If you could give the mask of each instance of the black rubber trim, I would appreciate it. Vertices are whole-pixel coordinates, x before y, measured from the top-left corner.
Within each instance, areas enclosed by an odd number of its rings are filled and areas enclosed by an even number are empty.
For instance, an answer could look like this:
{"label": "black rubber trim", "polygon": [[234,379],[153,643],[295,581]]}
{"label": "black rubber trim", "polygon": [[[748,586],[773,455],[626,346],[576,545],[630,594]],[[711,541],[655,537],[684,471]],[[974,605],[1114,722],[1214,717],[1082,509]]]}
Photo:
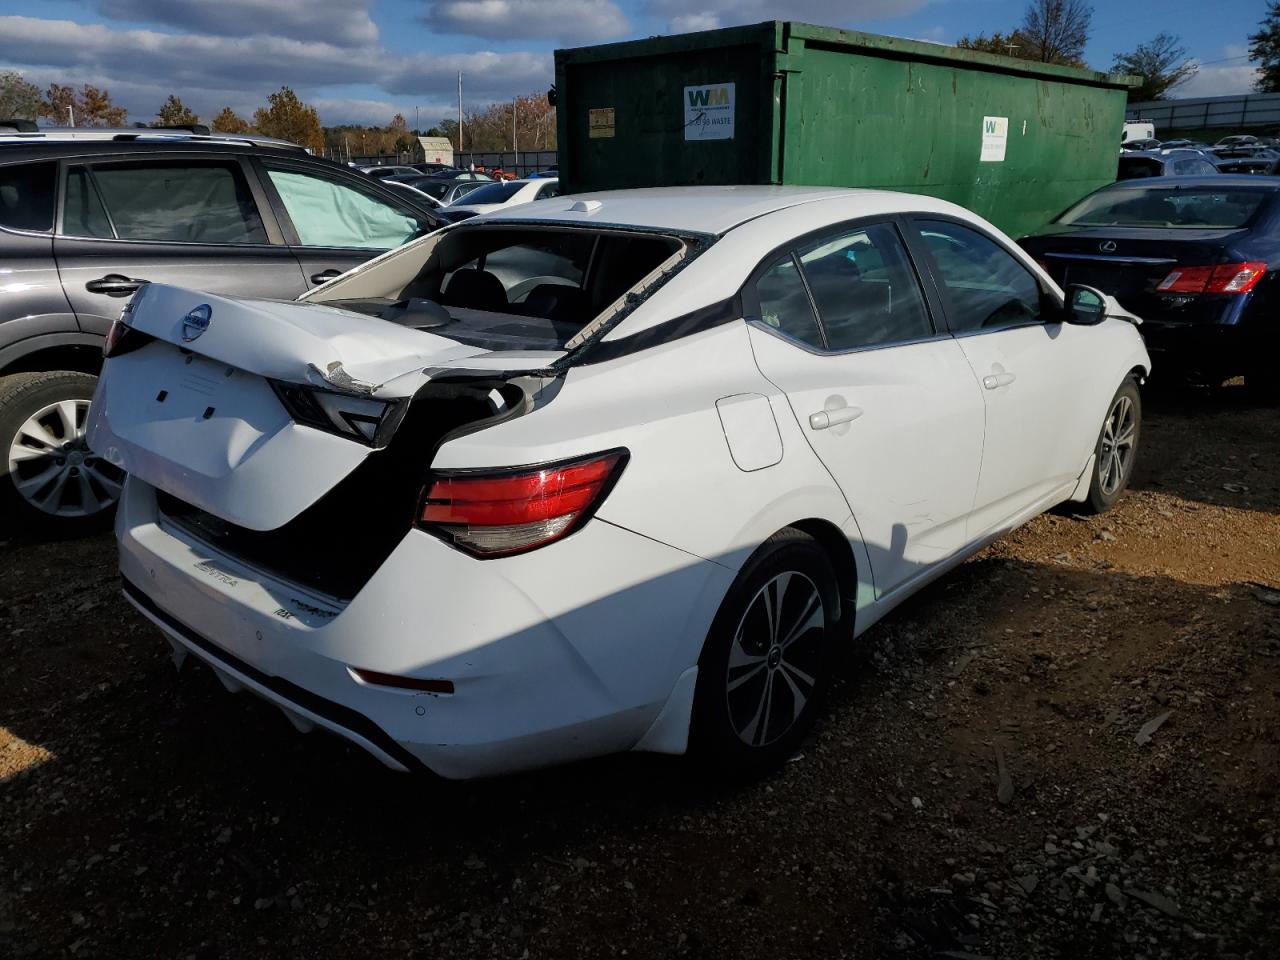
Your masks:
{"label": "black rubber trim", "polygon": [[619,340],[598,342],[583,354],[583,359],[577,365],[585,366],[613,360],[708,330],[740,318],[742,314],[735,297],[730,297]]}
{"label": "black rubber trim", "polygon": [[266,674],[203,637],[158,607],[152,599],[126,578],[122,578],[124,594],[147,612],[214,660],[240,673],[292,703],[332,722],[362,737],[402,764],[411,771],[432,773],[424,764],[401,746],[369,718],[355,710],[325,699],[282,678]]}

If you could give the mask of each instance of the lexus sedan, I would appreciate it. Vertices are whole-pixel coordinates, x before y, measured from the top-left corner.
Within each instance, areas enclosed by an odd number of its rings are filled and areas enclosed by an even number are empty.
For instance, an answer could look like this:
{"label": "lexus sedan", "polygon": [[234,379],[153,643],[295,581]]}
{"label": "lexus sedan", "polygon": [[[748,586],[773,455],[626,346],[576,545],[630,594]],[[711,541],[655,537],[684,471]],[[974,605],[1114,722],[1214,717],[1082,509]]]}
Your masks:
{"label": "lexus sedan", "polygon": [[129,474],[116,523],[126,597],[167,637],[176,655],[209,663],[230,690],[248,690],[277,705],[299,729],[327,728],[393,766],[463,779],[622,751],[691,752],[734,773],[763,771],[791,756],[814,721],[835,654],[912,594],[997,537],[1061,501],[1102,512],[1119,499],[1132,473],[1141,427],[1139,384],[1150,366],[1131,314],[1087,286],[1063,291],[1004,235],[965,210],[937,199],[890,192],[796,187],[646,189],[551,200],[464,222],[385,255],[290,302],[222,297],[160,284],[142,288],[112,332],[90,424],[93,448]]}
{"label": "lexus sedan", "polygon": [[1019,241],[1061,283],[1086,283],[1116,297],[1125,308],[1143,317],[1142,332],[1153,354],[1159,354],[1162,370],[1214,384],[1243,373],[1250,390],[1266,398],[1280,394],[1275,358],[1280,354],[1280,328],[1276,315],[1280,300],[1276,271],[1280,266],[1280,180],[1258,176],[1217,174],[1206,177],[1151,178],[1117,183],[1090,194],[1037,233]]}

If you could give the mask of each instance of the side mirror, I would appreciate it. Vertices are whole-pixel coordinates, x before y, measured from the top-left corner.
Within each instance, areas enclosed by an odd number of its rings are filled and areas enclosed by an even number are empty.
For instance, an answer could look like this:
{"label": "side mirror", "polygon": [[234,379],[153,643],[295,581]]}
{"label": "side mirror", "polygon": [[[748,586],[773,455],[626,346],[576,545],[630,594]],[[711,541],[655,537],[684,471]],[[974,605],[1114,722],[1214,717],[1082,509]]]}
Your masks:
{"label": "side mirror", "polygon": [[1107,316],[1107,297],[1100,290],[1081,284],[1070,284],[1066,290],[1065,320],[1069,323],[1081,325],[1095,325],[1102,322]]}

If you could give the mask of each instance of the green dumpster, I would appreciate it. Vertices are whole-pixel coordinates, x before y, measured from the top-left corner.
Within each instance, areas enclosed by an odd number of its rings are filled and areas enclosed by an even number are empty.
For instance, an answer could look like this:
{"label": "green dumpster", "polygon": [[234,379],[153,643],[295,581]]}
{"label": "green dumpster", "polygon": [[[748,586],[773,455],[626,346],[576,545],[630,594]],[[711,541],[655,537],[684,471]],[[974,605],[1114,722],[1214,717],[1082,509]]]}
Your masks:
{"label": "green dumpster", "polygon": [[962,204],[1015,236],[1039,227],[1083,195],[1115,179],[1129,78],[1038,63],[929,43],[787,22],[767,22],[749,26],[556,51],[560,182],[568,192],[654,186],[713,184],[794,184],[872,187],[924,193]]}

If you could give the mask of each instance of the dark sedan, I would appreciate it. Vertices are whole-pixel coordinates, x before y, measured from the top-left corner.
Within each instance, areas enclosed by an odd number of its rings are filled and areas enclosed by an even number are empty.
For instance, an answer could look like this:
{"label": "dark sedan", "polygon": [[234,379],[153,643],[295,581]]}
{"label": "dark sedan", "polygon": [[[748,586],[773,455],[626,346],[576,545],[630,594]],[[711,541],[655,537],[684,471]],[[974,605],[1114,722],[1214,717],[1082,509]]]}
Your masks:
{"label": "dark sedan", "polygon": [[1081,282],[1114,295],[1125,308],[1144,319],[1142,330],[1159,372],[1193,373],[1211,383],[1244,373],[1250,389],[1273,398],[1280,392],[1276,363],[1280,355],[1280,290],[1275,271],[1280,268],[1280,178],[1220,175],[1201,177],[1163,177],[1119,182],[1089,195],[1040,231],[1019,241],[1061,285]]}

